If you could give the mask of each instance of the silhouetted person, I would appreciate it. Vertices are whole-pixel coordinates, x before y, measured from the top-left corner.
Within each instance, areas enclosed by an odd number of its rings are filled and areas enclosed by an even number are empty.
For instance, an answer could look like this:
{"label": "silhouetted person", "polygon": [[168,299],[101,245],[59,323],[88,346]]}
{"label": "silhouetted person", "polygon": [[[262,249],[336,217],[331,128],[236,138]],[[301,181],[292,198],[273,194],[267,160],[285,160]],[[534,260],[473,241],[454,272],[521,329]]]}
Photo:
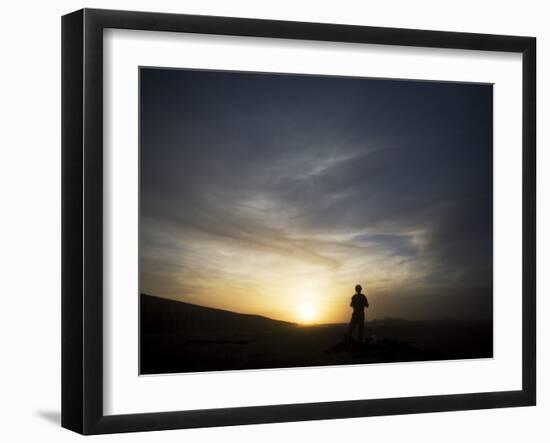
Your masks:
{"label": "silhouetted person", "polygon": [[362,288],[360,285],[356,285],[355,289],[356,293],[352,296],[350,305],[353,309],[351,320],[349,326],[348,335],[351,340],[353,333],[356,328],[358,329],[358,342],[363,344],[364,326],[365,317],[364,314],[364,309],[370,307],[366,296],[361,293]]}

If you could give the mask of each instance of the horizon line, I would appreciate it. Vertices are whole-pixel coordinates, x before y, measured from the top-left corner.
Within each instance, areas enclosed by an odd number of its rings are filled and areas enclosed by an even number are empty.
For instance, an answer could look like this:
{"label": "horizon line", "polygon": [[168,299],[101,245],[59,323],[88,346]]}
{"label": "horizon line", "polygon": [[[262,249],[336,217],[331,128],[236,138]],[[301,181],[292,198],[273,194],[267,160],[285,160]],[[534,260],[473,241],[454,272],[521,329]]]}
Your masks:
{"label": "horizon line", "polygon": [[[335,322],[319,323],[315,322],[309,323],[303,323],[278,319],[259,314],[241,312],[220,308],[183,301],[172,298],[140,292],[140,297],[145,296],[173,302],[180,303],[197,307],[225,312],[238,315],[257,317],[269,320],[303,327],[318,326],[341,325],[347,325],[349,321],[339,322]],[[365,320],[365,323],[392,321],[411,322],[426,322],[449,321],[493,321],[492,317],[488,318],[482,317],[445,317],[429,319],[413,319],[401,317],[389,317],[388,316],[381,318],[376,318],[369,320]]]}

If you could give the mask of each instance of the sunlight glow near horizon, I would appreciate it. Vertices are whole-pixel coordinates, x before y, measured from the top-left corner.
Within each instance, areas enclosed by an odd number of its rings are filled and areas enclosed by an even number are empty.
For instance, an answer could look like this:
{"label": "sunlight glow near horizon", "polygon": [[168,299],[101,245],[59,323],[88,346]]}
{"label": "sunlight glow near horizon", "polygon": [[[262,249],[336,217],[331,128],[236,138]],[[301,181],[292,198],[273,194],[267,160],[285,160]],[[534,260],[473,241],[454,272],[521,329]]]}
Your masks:
{"label": "sunlight glow near horizon", "polygon": [[[293,322],[306,325],[314,324],[347,322],[350,314],[349,304],[355,285],[360,282],[369,296],[394,287],[399,283],[423,275],[420,263],[396,263],[399,259],[375,248],[358,248],[345,243],[335,242],[333,236],[324,237],[318,234],[315,239],[305,238],[294,241],[298,244],[308,241],[307,248],[302,246],[300,252],[288,241],[279,245],[276,240],[268,247],[216,236],[205,236],[193,231],[158,234],[158,242],[171,245],[169,258],[173,275],[174,287],[163,286],[168,271],[159,274],[162,280],[144,278],[142,292],[195,304],[242,313],[262,315],[273,319]],[[269,220],[284,227],[287,221],[276,213],[271,213]],[[366,316],[376,314],[377,303],[373,303],[376,311],[371,310]],[[145,272],[142,277],[148,277]]]}
{"label": "sunlight glow near horizon", "polygon": [[[352,259],[347,264],[332,268],[325,264],[306,262],[302,259],[267,251],[260,255],[251,254],[247,247],[242,250],[236,246],[223,248],[223,254],[201,242],[200,254],[193,253],[193,263],[178,261],[179,257],[174,257],[174,267],[178,277],[174,279],[176,284],[173,288],[161,291],[154,287],[155,281],[145,282],[142,286],[142,292],[190,303],[247,314],[255,314],[278,320],[288,321],[304,325],[346,322],[350,314],[349,303],[356,283],[360,282],[369,295],[381,287],[376,281],[388,273],[381,273],[373,263],[365,277],[361,278],[360,270],[354,268]],[[408,277],[401,274],[406,267],[394,268],[394,281]],[[216,272],[205,272],[212,264],[216,265]]]}
{"label": "sunlight glow near horizon", "polygon": [[298,313],[300,318],[300,322],[304,324],[308,324],[315,323],[318,313],[316,307],[310,304],[304,304],[299,307]]}

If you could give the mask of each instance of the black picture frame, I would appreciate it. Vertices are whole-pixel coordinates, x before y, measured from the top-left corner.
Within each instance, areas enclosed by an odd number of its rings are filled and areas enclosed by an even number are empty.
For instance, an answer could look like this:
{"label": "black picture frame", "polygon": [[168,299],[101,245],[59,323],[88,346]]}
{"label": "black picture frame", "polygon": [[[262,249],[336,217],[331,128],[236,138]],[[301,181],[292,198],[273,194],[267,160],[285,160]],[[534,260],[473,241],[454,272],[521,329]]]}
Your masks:
{"label": "black picture frame", "polygon": [[[95,434],[342,418],[536,405],[536,245],[536,38],[525,37],[342,25],[142,12],[83,9],[64,16],[62,20],[62,426],[82,434]],[[310,40],[509,52],[522,54],[522,92],[523,211],[522,304],[522,390],[510,391],[310,403],[120,415],[103,415],[103,302],[102,298],[103,240],[103,88],[103,30],[108,28]]]}

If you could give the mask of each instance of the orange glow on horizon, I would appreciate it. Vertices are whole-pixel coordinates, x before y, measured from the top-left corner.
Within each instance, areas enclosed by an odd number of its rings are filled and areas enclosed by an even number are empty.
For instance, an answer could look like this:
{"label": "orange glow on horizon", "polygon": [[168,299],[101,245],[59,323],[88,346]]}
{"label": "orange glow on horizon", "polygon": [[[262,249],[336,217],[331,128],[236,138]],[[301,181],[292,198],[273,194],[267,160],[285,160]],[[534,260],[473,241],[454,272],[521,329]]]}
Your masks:
{"label": "orange glow on horizon", "polygon": [[311,324],[316,322],[318,314],[316,307],[311,304],[304,304],[299,306],[297,311],[300,323],[305,324]]}

